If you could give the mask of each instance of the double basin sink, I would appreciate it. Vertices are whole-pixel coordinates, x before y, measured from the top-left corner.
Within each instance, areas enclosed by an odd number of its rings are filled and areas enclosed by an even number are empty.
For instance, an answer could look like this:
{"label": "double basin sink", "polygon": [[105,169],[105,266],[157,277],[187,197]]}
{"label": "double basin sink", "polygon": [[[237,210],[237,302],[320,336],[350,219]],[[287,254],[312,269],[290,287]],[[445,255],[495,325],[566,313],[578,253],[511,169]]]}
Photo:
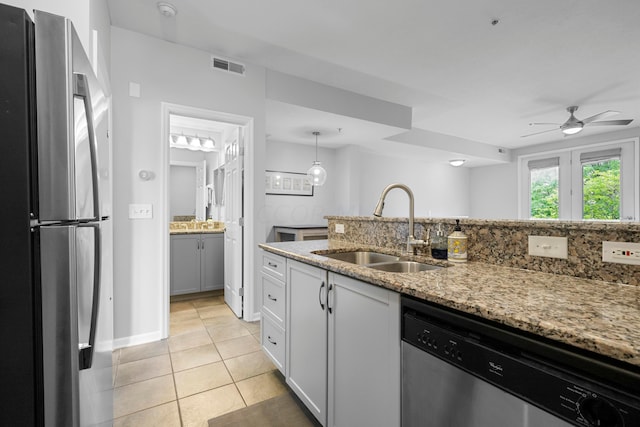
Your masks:
{"label": "double basin sink", "polygon": [[412,261],[404,259],[402,257],[374,252],[366,251],[353,251],[351,252],[345,252],[322,254],[321,255],[329,258],[367,267],[370,268],[387,272],[404,273],[412,273],[433,270],[440,270],[442,266],[435,265]]}

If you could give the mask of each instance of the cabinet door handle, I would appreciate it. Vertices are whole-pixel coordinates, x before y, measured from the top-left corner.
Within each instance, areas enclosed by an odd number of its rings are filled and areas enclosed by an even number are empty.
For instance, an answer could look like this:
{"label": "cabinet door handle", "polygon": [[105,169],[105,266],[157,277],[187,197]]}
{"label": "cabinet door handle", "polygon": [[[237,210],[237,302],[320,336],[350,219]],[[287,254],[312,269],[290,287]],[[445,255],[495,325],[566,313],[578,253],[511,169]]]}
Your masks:
{"label": "cabinet door handle", "polygon": [[201,241],[197,240],[197,248],[199,251],[200,247],[200,242]]}
{"label": "cabinet door handle", "polygon": [[279,265],[269,262],[268,261],[268,266],[272,267],[273,268],[277,268],[278,266]]}
{"label": "cabinet door handle", "polygon": [[268,294],[268,298],[273,301],[275,301],[273,302],[277,301],[277,298],[275,298],[270,294]]}
{"label": "cabinet door handle", "polygon": [[276,345],[277,345],[277,342],[272,340],[271,336],[268,336],[267,339],[271,344]]}
{"label": "cabinet door handle", "polygon": [[327,297],[327,307],[329,314],[331,314],[333,310],[332,304],[330,304],[330,301],[333,302],[333,294],[334,286],[333,284],[329,284],[328,288]]}
{"label": "cabinet door handle", "polygon": [[321,307],[321,308],[324,312],[325,306],[322,300],[322,291],[325,286],[325,282],[323,280],[319,289],[318,300],[319,298],[319,303]]}

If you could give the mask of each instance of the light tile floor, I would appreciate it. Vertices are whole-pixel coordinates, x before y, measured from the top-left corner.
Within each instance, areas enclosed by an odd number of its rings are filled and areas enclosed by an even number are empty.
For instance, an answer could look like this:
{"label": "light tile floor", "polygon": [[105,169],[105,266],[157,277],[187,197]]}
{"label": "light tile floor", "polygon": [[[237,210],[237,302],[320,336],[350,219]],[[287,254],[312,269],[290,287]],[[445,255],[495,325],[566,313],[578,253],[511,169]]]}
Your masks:
{"label": "light tile floor", "polygon": [[129,426],[205,427],[209,419],[279,395],[288,391],[282,377],[260,348],[260,322],[249,323],[238,319],[224,303],[222,296],[209,296],[201,298],[171,303],[170,336],[168,340],[122,349],[114,351],[115,390],[114,395],[114,427]]}

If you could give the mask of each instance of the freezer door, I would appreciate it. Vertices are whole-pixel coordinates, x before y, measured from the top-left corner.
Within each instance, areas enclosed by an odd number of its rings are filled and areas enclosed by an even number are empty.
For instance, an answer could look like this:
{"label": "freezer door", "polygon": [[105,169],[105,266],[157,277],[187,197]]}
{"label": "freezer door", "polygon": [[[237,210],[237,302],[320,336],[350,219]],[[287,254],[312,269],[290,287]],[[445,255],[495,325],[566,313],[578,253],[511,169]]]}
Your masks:
{"label": "freezer door", "polygon": [[77,270],[75,261],[76,243],[76,227],[53,226],[40,228],[41,266],[43,369],[44,395],[44,424],[48,426],[79,426],[79,406],[78,373],[79,369],[78,344],[76,277]]}
{"label": "freezer door", "polygon": [[94,426],[111,425],[113,414],[112,344],[113,340],[112,289],[109,274],[111,267],[111,257],[105,247],[109,247],[110,229],[110,222],[83,224],[78,227],[76,232],[78,320],[79,380],[80,426]]}
{"label": "freezer door", "polygon": [[[101,212],[99,175],[102,169],[102,180],[108,183],[109,153],[106,131],[108,124],[108,102],[98,82],[71,22],[62,17],[35,10],[35,36],[38,146],[38,167],[40,221],[77,220],[94,220],[111,214]],[[107,144],[107,148],[100,147],[99,144]],[[104,185],[107,192],[110,185]],[[104,158],[99,160],[99,152]]]}
{"label": "freezer door", "polygon": [[43,339],[43,362],[45,417],[45,425],[80,426],[108,425],[111,421],[113,408],[111,359],[112,343],[112,324],[110,288],[101,286],[103,272],[102,263],[102,232],[100,222],[75,226],[40,226]]}

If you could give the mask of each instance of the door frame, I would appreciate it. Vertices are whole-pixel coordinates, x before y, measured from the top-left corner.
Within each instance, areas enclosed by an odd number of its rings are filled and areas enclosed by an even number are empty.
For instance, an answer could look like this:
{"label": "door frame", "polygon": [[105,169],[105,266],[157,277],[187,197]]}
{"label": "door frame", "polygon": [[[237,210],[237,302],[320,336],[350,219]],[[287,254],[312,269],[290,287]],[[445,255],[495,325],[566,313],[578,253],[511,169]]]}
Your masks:
{"label": "door frame", "polygon": [[[170,103],[161,102],[161,141],[169,141],[170,135],[170,118],[172,114],[227,123],[245,127],[245,183],[253,183],[255,171],[250,167],[246,166],[254,164],[254,119],[250,117]],[[168,194],[169,188],[170,148],[168,143],[163,143],[161,151],[161,185],[162,189],[160,197],[160,221],[164,231],[161,237],[161,249],[163,254],[164,264],[161,268],[162,293],[161,330],[161,337],[166,339],[169,335],[170,293],[170,266],[169,235],[170,210]],[[243,318],[252,322],[253,303],[255,297],[254,274],[252,267],[254,263],[254,252],[252,248],[252,241],[254,234],[254,217],[245,215],[243,239],[243,281],[245,289],[243,299]],[[252,185],[244,187],[243,196],[244,212],[254,212],[254,196],[255,190]]]}

